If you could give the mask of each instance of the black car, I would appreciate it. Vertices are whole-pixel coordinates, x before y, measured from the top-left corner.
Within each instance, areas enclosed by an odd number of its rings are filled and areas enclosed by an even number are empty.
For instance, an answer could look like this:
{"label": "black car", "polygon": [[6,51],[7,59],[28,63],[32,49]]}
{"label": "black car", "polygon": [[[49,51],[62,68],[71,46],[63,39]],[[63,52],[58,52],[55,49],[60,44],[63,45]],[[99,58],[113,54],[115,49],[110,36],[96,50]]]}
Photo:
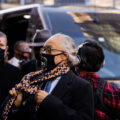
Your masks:
{"label": "black car", "polygon": [[37,4],[33,5],[31,5],[23,6],[11,9],[0,11],[0,30],[6,33],[8,37],[9,50],[12,56],[13,54],[13,46],[16,41],[20,40],[24,40],[30,42],[31,42],[36,29],[48,29],[50,30],[52,34],[59,33],[63,33],[71,36],[75,41],[76,45],[79,45],[82,41],[87,39],[91,39],[95,40],[101,44],[104,49],[105,57],[105,63],[104,67],[97,73],[103,78],[112,79],[120,79],[120,73],[119,75],[120,67],[120,11],[118,10],[114,10],[109,8],[105,8],[85,6],[44,6]]}

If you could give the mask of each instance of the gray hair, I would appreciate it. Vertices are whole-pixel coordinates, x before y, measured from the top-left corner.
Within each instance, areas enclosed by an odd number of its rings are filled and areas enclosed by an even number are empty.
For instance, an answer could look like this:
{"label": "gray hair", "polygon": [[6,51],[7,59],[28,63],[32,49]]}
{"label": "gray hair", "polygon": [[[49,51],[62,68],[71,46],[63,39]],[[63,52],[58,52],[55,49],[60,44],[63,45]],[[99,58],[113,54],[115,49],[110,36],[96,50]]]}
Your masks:
{"label": "gray hair", "polygon": [[6,34],[0,31],[0,37],[4,38],[6,42],[6,46],[7,45],[7,41],[8,43]]}
{"label": "gray hair", "polygon": [[62,49],[67,53],[68,53],[68,62],[70,66],[74,66],[78,64],[79,64],[79,60],[77,56],[77,49],[73,39],[69,36],[64,34],[59,33],[57,34],[56,34],[52,37],[57,37],[61,39],[63,41],[63,45]]}

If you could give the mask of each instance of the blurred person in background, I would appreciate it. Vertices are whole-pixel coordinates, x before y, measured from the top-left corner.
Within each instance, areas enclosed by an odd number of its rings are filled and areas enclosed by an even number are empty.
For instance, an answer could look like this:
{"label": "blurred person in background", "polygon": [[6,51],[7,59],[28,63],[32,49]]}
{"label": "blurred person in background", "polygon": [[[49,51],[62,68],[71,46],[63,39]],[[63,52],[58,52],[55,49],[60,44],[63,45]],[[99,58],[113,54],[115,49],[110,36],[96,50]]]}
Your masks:
{"label": "blurred person in background", "polygon": [[30,60],[31,54],[31,50],[27,42],[23,41],[17,41],[14,46],[14,57],[9,60],[8,62],[13,65],[19,68],[21,67],[21,65]]}
{"label": "blurred person in background", "polygon": [[91,40],[86,40],[78,46],[78,52],[77,54],[80,61],[79,65],[78,66],[78,71],[80,76],[84,76],[85,73],[87,76],[87,71],[89,76],[90,74],[91,72],[91,77],[93,74],[93,77],[99,78],[99,76],[96,72],[100,70],[100,68],[102,68],[104,64],[104,59],[105,59],[103,50],[101,46],[96,42]]}
{"label": "blurred person in background", "polygon": [[120,90],[119,91],[120,86],[119,83],[111,83],[105,80],[99,78],[101,77],[95,72],[98,72],[104,65],[105,58],[104,53],[102,48],[97,42],[89,40],[86,40],[78,46],[78,57],[80,61],[80,63],[76,66],[76,70],[79,76],[90,82],[93,88],[95,105],[95,120],[115,120],[120,119],[120,106],[119,108],[120,100],[120,94],[119,96]]}
{"label": "blurred person in background", "polygon": [[50,31],[46,29],[38,30],[40,29],[36,30],[36,32],[33,38],[33,42],[28,44],[30,45],[28,46],[33,47],[33,53],[35,58],[26,63],[21,66],[21,70],[23,74],[24,75],[30,72],[34,72],[38,70],[39,70],[43,69],[41,67],[42,62],[41,61],[41,49],[43,46],[45,42],[51,35]]}
{"label": "blurred person in background", "polygon": [[19,69],[11,65],[5,61],[8,47],[7,44],[7,38],[5,34],[1,32],[0,33],[0,107],[1,105],[1,104],[7,95],[9,90],[16,84],[19,82],[20,82],[21,78],[22,77],[20,72]]}
{"label": "blurred person in background", "polygon": [[[14,106],[10,109],[10,111],[8,115],[8,120],[23,120],[21,119],[29,120],[93,120],[94,118],[94,113],[93,98],[92,89],[88,81],[83,80],[74,74],[70,69],[70,67],[76,65],[79,61],[77,57],[77,52],[75,44],[71,37],[68,36],[63,34],[55,34],[46,41],[43,48],[42,49],[42,56],[47,64],[46,65],[46,70],[41,72],[42,71],[33,72],[25,76],[22,81],[26,80],[25,81],[25,85],[21,82],[17,87],[17,89],[22,89],[23,92],[17,92],[14,87],[10,92],[9,92],[11,96],[16,96],[16,98],[14,102]],[[23,94],[26,91],[27,93],[36,94],[29,96],[25,101],[23,95]],[[30,87],[28,83],[26,83],[30,80],[34,85],[34,81],[36,86]],[[40,82],[44,83],[40,90],[39,87]],[[24,85],[29,89],[27,89],[21,86]],[[17,111],[12,111],[14,110],[15,107]],[[37,112],[36,110],[35,108],[37,108]]]}

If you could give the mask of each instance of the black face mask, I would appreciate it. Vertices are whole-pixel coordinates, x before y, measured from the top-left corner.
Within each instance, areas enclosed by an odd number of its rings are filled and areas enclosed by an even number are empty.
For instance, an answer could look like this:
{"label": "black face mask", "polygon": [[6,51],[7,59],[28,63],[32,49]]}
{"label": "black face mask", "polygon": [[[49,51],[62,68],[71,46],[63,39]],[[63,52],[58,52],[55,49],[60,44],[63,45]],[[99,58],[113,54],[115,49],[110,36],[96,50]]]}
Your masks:
{"label": "black face mask", "polygon": [[53,69],[59,64],[62,62],[62,61],[57,64],[55,64],[54,60],[55,56],[57,56],[62,54],[64,53],[60,53],[60,54],[51,55],[47,54],[41,54],[41,57],[43,63],[44,63],[43,67],[44,65],[46,69],[46,71],[49,71]]}
{"label": "black face mask", "polygon": [[4,60],[4,56],[5,50],[0,48],[0,62],[3,62]]}

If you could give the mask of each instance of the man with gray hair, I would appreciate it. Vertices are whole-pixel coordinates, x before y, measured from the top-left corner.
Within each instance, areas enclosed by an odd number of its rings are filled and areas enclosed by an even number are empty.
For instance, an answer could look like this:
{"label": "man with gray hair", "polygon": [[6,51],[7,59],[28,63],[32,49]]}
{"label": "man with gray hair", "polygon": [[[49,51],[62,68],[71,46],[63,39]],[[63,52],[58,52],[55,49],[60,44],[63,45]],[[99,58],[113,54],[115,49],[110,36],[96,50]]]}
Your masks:
{"label": "man with gray hair", "polygon": [[[31,120],[93,120],[94,113],[93,98],[92,89],[89,83],[76,76],[70,69],[70,67],[76,65],[79,61],[76,54],[77,54],[76,47],[74,41],[69,36],[62,34],[56,34],[51,37],[46,41],[42,50],[42,56],[45,61],[45,71],[38,71],[34,73],[26,75],[22,80],[23,81],[25,81],[24,84],[22,82],[17,86],[17,90],[22,89],[22,91],[32,94],[35,94],[33,98],[33,96],[29,97],[26,101],[23,102],[23,93],[17,93],[17,92],[14,88],[9,92],[11,96],[16,96],[16,100],[14,102],[14,106],[18,109],[16,114],[12,114],[12,112],[9,114],[8,119],[9,120],[9,116],[11,119],[16,118],[16,120],[22,119]],[[40,90],[38,86],[41,83],[43,83],[43,84]],[[37,83],[37,86],[31,86],[30,82],[31,80],[31,83],[36,85]],[[35,105],[36,102],[36,108],[31,105]],[[30,101],[35,100],[35,103]],[[26,88],[27,86],[28,90]]]}

